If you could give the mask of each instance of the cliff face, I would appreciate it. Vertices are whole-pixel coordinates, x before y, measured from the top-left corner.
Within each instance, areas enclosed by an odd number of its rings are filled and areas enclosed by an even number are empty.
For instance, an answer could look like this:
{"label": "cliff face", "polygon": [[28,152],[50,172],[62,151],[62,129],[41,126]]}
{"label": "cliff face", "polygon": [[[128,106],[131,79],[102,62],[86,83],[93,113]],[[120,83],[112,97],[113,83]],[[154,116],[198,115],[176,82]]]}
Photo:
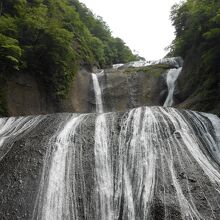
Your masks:
{"label": "cliff face", "polygon": [[[96,106],[94,87],[91,75],[91,71],[82,68],[78,73],[72,82],[68,93],[65,99],[56,99],[48,94],[46,90],[46,86],[33,76],[28,74],[19,74],[9,78],[3,86],[4,94],[4,98],[8,115],[10,116],[42,114],[61,112],[76,112],[80,113],[95,112]],[[169,69],[177,67],[171,63],[159,63],[143,67],[135,67],[127,65],[117,68],[106,69],[101,73],[97,73],[99,83],[101,88],[103,105],[105,112],[114,111],[125,111],[129,109],[141,106],[153,106],[157,105],[162,106],[166,99],[168,92],[166,77]],[[189,109],[207,112],[211,112],[220,115],[220,84],[218,74],[214,78],[212,74],[204,73],[202,66],[200,65],[201,59],[199,56],[195,56],[196,51],[193,51],[187,56],[176,84],[173,96],[175,106],[179,108]],[[93,71],[100,72],[99,70]]]}
{"label": "cliff face", "polygon": [[171,20],[175,30],[175,38],[170,46],[170,50],[169,54],[172,56],[180,56],[184,58],[184,63],[183,70],[178,80],[179,90],[178,95],[179,99],[179,103],[178,107],[214,113],[220,115],[220,61],[219,63],[220,55],[220,31],[219,26],[220,24],[219,15],[220,6],[219,1],[214,1],[186,0],[174,6],[171,11]]}
{"label": "cliff face", "polygon": [[177,81],[177,86],[176,95],[178,102],[177,107],[187,109],[189,109],[206,112],[211,112],[220,115],[220,73],[214,70],[207,70],[202,64],[201,57],[197,49],[193,48],[188,52],[184,62],[182,71]]}
{"label": "cliff face", "polygon": [[91,76],[90,72],[85,69],[81,69],[78,73],[77,75],[72,82],[67,97],[64,99],[60,100],[59,107],[59,112],[81,112],[83,113],[90,112],[92,107],[90,103],[88,101],[90,96],[91,90],[90,92],[91,84]]}
{"label": "cliff face", "polygon": [[[99,79],[102,91],[103,102],[105,111],[123,111],[133,108],[146,105],[149,106],[158,105],[162,105],[166,97],[167,92],[165,80],[165,75],[167,71],[168,66],[154,66],[156,67],[140,68],[128,68],[120,70],[106,70],[105,73],[100,76],[99,75]],[[93,99],[91,104],[95,104],[95,100]]]}
{"label": "cliff face", "polygon": [[9,78],[6,82],[5,92],[6,100],[6,107],[8,115],[13,116],[21,115],[42,114],[50,113],[54,112],[56,108],[54,103],[50,100],[50,97],[46,94],[45,89],[37,80],[33,75],[26,74],[22,73]]}
{"label": "cliff face", "polygon": [[[81,69],[72,82],[66,98],[58,100],[47,93],[47,85],[45,85],[35,77],[32,75],[23,73],[10,77],[4,84],[4,98],[8,117],[9,116],[44,114],[60,112],[95,112],[95,95],[91,72],[85,69]],[[104,111],[125,111],[128,109],[141,106],[163,105],[167,95],[166,74],[170,67],[173,67],[169,64],[155,64],[144,67],[134,67],[124,66],[123,68],[115,69],[114,68],[105,70],[102,75],[100,73],[98,79],[101,86],[102,96],[104,107]]]}
{"label": "cliff face", "polygon": [[41,114],[45,114],[59,112],[88,112],[90,109],[88,101],[90,81],[90,76],[89,72],[82,68],[72,82],[70,87],[69,92],[66,98],[58,100],[50,95],[47,91],[46,86],[34,76],[29,74],[20,73],[11,77],[2,84],[4,92],[3,96],[5,107],[7,112],[6,114],[10,116],[29,115]]}

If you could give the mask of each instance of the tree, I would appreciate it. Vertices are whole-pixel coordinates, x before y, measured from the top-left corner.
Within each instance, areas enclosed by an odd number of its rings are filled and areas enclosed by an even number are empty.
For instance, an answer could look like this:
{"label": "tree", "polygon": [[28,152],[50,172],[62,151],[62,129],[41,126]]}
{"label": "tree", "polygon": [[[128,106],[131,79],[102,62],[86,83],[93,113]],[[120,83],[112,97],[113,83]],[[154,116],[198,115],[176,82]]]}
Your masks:
{"label": "tree", "polygon": [[65,96],[68,90],[70,83],[77,71],[80,65],[92,66],[95,65],[103,68],[115,62],[126,62],[136,58],[122,40],[112,37],[111,32],[108,26],[101,17],[95,15],[84,5],[77,0],[1,0],[0,9],[0,65],[1,73],[6,76],[9,72],[12,74],[16,71],[27,72],[36,76],[47,85],[48,91],[56,96]]}

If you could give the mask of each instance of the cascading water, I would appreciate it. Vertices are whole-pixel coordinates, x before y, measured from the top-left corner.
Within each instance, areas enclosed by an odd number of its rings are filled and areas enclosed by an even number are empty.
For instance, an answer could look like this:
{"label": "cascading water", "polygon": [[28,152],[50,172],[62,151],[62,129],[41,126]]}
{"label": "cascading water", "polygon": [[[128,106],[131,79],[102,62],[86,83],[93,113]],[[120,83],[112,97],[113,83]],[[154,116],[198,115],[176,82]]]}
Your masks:
{"label": "cascading water", "polygon": [[168,90],[168,95],[163,106],[165,107],[172,106],[174,102],[173,99],[173,97],[175,86],[176,81],[182,69],[182,67],[181,67],[177,69],[170,69],[167,74],[166,79]]}
{"label": "cascading water", "polygon": [[125,64],[115,64],[113,65],[113,69],[125,68],[130,67],[145,67],[150,65],[163,64],[167,64],[169,65],[178,68],[176,67],[182,66],[183,61],[181,57],[175,57],[171,58],[164,58],[159,60],[149,61],[142,60],[130,62]]}
{"label": "cascading water", "polygon": [[34,210],[33,219],[52,220],[60,220],[64,219],[68,220],[73,219],[78,219],[77,217],[75,197],[75,178],[72,174],[75,172],[73,164],[73,160],[75,153],[76,148],[72,139],[75,138],[77,128],[85,116],[81,115],[79,116],[72,116],[64,126],[62,130],[51,138],[48,144],[50,148],[48,151],[46,162],[46,166],[44,168],[38,198],[39,198],[38,202],[41,206],[41,210]]}
{"label": "cascading water", "polygon": [[[21,219],[58,220],[63,219],[80,220],[84,219],[117,220],[174,219],[220,219],[220,156],[219,139],[220,119],[213,115],[189,111],[180,111],[172,108],[152,107],[142,107],[123,113],[89,114],[84,115],[70,114],[59,114],[49,117],[44,116],[12,119],[2,119],[2,131],[0,137],[3,138],[21,129],[22,133],[14,133],[13,138],[3,141],[0,149],[8,149],[0,161],[0,168],[7,165],[7,169],[0,169],[0,196],[1,206],[0,219],[13,219],[14,214]],[[46,148],[43,163],[36,166],[36,156],[33,152],[35,148]],[[30,178],[25,174],[31,165],[36,172],[37,178]],[[38,131],[51,136],[40,141],[36,141]],[[23,160],[24,172],[16,171],[21,165]],[[30,128],[33,132],[27,133],[25,127]],[[19,174],[18,185],[14,178]],[[28,145],[31,151],[23,156],[24,152],[28,151]],[[49,130],[49,123],[55,124]],[[21,159],[16,159],[19,154]],[[21,197],[23,206],[21,206]]]}
{"label": "cascading water", "polygon": [[[109,143],[109,131],[107,125],[106,118],[105,114],[101,114],[97,116],[95,124],[95,141],[94,145],[95,159],[95,179],[97,187],[96,192],[96,219],[101,219],[110,220],[114,218],[113,211],[113,183],[112,166],[110,154]],[[98,79],[98,74],[96,74],[92,73],[93,84],[95,93],[96,105],[96,113],[103,113],[103,109],[102,96],[101,90]],[[100,72],[102,73],[98,73],[101,74],[104,72]]]}
{"label": "cascading water", "polygon": [[105,114],[101,114],[96,118],[95,129],[95,141],[94,145],[95,159],[95,180],[97,188],[96,189],[96,219],[104,219],[109,220],[114,219],[113,206],[113,175],[112,164],[109,146],[110,139],[109,138],[109,131],[107,126]]}
{"label": "cascading water", "polygon": [[23,117],[17,118],[13,117],[9,118],[0,118],[0,161],[5,156],[12,146],[11,145],[16,139],[16,138],[24,136],[27,133],[37,126],[37,124],[41,122],[45,117],[44,116],[40,116],[34,117],[28,116],[30,117]]}
{"label": "cascading water", "polygon": [[[57,114],[49,116],[35,116],[15,118],[0,118],[0,219],[64,220],[92,220],[96,219],[105,220],[159,220],[220,219],[220,119],[215,115],[171,108],[153,107],[144,107],[136,108],[124,113],[104,113],[101,90],[98,77],[102,73],[92,75],[96,104],[96,114]],[[169,92],[166,102],[166,106],[172,105],[175,82],[181,69],[171,69],[167,76]]]}
{"label": "cascading water", "polygon": [[[96,106],[96,112],[101,113],[105,112],[104,111],[103,109],[102,94],[100,86],[98,79],[98,72],[97,74],[93,73],[92,74],[93,86],[95,94]],[[100,75],[102,73],[101,71]]]}

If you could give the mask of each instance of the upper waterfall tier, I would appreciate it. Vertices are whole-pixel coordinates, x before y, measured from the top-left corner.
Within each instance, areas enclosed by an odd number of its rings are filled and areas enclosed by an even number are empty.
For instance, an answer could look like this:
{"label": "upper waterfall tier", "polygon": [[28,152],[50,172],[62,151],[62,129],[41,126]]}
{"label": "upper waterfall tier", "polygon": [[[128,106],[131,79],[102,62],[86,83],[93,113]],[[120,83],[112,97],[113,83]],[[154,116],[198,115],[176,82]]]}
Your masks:
{"label": "upper waterfall tier", "polygon": [[96,106],[96,112],[101,113],[105,112],[104,111],[103,106],[102,96],[102,93],[98,78],[98,74],[92,73],[93,86],[95,94]]}
{"label": "upper waterfall tier", "polygon": [[166,81],[168,89],[168,93],[167,97],[163,106],[166,107],[172,106],[174,102],[173,98],[174,94],[175,87],[176,81],[179,75],[182,70],[182,67],[177,68],[179,69],[170,69],[167,74],[166,77]]}
{"label": "upper waterfall tier", "polygon": [[91,73],[91,83],[89,104],[91,104],[91,108],[93,112],[98,112],[125,111],[128,109],[136,108],[142,106],[153,106],[157,105],[162,106],[174,106],[178,101],[178,89],[176,89],[176,81],[182,69],[183,60],[179,57],[175,57],[173,58],[167,58],[156,61],[146,62],[148,61],[139,61],[126,64],[117,64],[113,66],[113,68],[102,70],[96,70],[98,73]]}
{"label": "upper waterfall tier", "polygon": [[161,64],[167,64],[173,67],[177,68],[182,67],[183,63],[183,61],[181,57],[173,57],[171,58],[165,58],[158,60],[151,61],[147,61],[143,60],[130,62],[125,64],[115,64],[113,65],[113,69],[125,68],[132,67],[145,67],[150,65]]}
{"label": "upper waterfall tier", "polygon": [[43,116],[34,116],[14,118],[1,118],[0,123],[0,203],[0,219],[76,220],[90,219],[111,220],[180,219],[220,219],[220,141],[219,137],[220,121],[217,116],[208,114],[189,111],[180,111],[172,108],[152,107],[141,107],[122,113],[90,114],[59,114]]}

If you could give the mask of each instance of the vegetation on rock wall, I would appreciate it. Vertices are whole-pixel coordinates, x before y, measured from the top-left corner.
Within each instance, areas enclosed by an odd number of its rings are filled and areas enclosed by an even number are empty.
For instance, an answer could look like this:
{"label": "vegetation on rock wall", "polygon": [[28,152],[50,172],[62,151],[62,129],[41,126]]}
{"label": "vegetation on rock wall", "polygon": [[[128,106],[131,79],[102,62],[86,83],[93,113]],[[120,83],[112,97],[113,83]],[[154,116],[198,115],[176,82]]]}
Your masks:
{"label": "vegetation on rock wall", "polygon": [[18,71],[36,75],[40,79],[47,85],[48,92],[56,96],[62,97],[66,95],[71,81],[80,66],[85,65],[90,67],[94,65],[104,67],[116,62],[127,62],[138,59],[138,56],[133,54],[121,39],[112,37],[110,29],[101,17],[97,17],[84,5],[77,0],[0,0],[0,74],[6,78],[11,74]]}
{"label": "vegetation on rock wall", "polygon": [[[220,107],[219,103],[220,97],[220,22],[220,0],[188,0],[173,6],[171,14],[171,19],[176,31],[176,37],[171,46],[169,56],[181,56],[184,58],[185,62],[183,69],[183,73],[180,77],[180,89],[183,91],[181,95],[182,101],[183,101],[190,96],[191,101],[185,106],[204,111],[213,111],[220,114]],[[186,77],[183,76],[184,73]]]}
{"label": "vegetation on rock wall", "polygon": [[129,74],[130,73],[135,73],[142,72],[151,74],[156,77],[160,77],[162,73],[163,73],[167,70],[173,67],[168,64],[154,64],[144,67],[130,67],[126,69],[125,70],[124,72]]}

